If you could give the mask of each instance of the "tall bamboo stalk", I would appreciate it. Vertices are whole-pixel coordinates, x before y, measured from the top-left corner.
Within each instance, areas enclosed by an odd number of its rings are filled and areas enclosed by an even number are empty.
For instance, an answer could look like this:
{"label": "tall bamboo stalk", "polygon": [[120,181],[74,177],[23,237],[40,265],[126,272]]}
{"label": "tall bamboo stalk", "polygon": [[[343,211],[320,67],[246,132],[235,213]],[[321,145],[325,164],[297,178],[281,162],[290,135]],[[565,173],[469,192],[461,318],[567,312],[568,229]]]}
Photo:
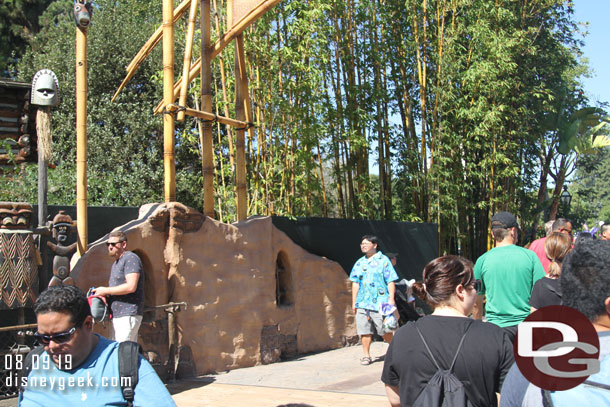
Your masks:
{"label": "tall bamboo stalk", "polygon": [[[237,195],[236,199],[237,213],[237,220],[240,221],[247,219],[247,202],[246,179],[245,133],[245,128],[236,128],[236,175]],[[247,89],[247,76],[245,60],[245,56],[243,48],[243,37],[241,33],[236,39],[235,56],[235,73],[236,77],[235,84],[235,111],[237,119],[244,121],[246,117],[246,109],[245,104]]]}
{"label": "tall bamboo stalk", "polygon": [[[247,28],[255,21],[265,13],[277,4],[281,0],[266,0],[260,3],[236,23],[213,44],[211,46],[211,57],[212,59],[218,55],[233,39],[235,39]],[[192,64],[188,77],[181,78],[176,82],[175,93],[175,97],[177,97],[179,93],[182,81],[186,79],[189,83],[200,73],[201,65],[201,57]],[[155,108],[155,113],[160,113],[162,103]]]}
{"label": "tall bamboo stalk", "polygon": [[[211,52],[210,48],[211,38],[210,0],[201,0],[201,19],[200,26],[202,35],[201,44],[202,59],[201,78],[201,105],[204,112],[212,112],[212,89]],[[208,120],[203,123],[202,158],[203,186],[203,215],[214,218],[214,185],[213,144],[212,121]]]}
{"label": "tall bamboo stalk", "polygon": [[[186,42],[183,63],[183,76],[187,76],[190,70],[192,53],[193,41],[198,4],[197,0],[192,0],[190,9]],[[184,81],[183,80],[181,88],[179,102],[179,106],[186,106],[188,86],[188,82]],[[184,121],[185,114],[181,110],[177,115],[177,120],[181,122]]]}
{"label": "tall bamboo stalk", "polygon": [[[163,26],[160,26],[153,34],[136,55],[126,68],[127,74],[126,76],[113,96],[110,102],[114,102],[118,95],[135,74],[140,65],[144,62],[145,58],[149,55],[157,44],[161,41],[163,32]],[[185,0],[174,10],[173,17],[174,24],[183,16],[192,0]]]}
{"label": "tall bamboo stalk", "polygon": [[87,33],[87,28],[76,27],[76,120],[77,142],[77,183],[76,187],[77,197],[76,201],[77,205],[77,229],[78,233],[77,242],[77,251],[79,256],[83,255],[87,249],[88,243],[87,195],[87,128],[86,124],[87,116]]}
{"label": "tall bamboo stalk", "polygon": [[324,176],[323,165],[319,140],[318,136],[316,138],[317,155],[320,174],[321,187],[322,191],[323,205],[323,213],[324,217],[328,217],[328,209],[326,191]]}
{"label": "tall bamboo stalk", "polygon": [[[174,103],[174,38],[173,15],[173,0],[163,0],[163,94],[164,98],[163,102],[166,107]],[[174,118],[173,114],[165,113],[163,117],[164,141],[164,192],[165,202],[173,202],[176,200],[175,189],[175,164],[174,141]]]}
{"label": "tall bamboo stalk", "polygon": [[[221,80],[223,100],[224,112],[225,117],[229,117],[228,104],[228,100],[226,86],[226,78],[224,58],[219,54],[219,64]],[[234,160],[233,131],[233,129],[229,124],[226,127],[228,141],[230,166],[232,171],[235,171]],[[220,20],[217,11],[214,16],[216,31],[220,35],[221,31]],[[215,10],[218,11],[217,1],[213,0],[213,5]],[[227,8],[232,8],[228,1]]]}

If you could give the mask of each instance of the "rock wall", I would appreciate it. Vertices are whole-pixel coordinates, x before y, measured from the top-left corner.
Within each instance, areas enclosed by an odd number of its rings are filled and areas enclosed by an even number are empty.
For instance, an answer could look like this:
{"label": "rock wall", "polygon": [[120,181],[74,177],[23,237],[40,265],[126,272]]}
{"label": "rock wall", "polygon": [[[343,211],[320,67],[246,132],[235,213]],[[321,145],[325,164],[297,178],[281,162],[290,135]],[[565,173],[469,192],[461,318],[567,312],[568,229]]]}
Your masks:
{"label": "rock wall", "polygon": [[[178,334],[178,353],[196,375],[279,361],[281,357],[336,348],[352,342],[356,336],[354,316],[351,311],[351,293],[346,274],[338,263],[310,254],[295,244],[282,232],[274,227],[269,217],[259,217],[233,224],[225,224],[203,216],[199,213],[178,203],[160,204],[148,218],[122,227],[128,238],[128,248],[141,256],[145,270],[146,307],[184,301],[188,306],[176,314]],[[74,266],[72,274],[78,286],[85,290],[92,286],[107,285],[112,258],[108,256],[104,240],[93,244]],[[167,321],[164,311],[146,312],[140,335],[140,342],[146,350],[153,350],[163,362],[168,360]],[[99,333],[108,334],[107,330],[99,328]],[[144,208],[141,213],[150,212],[150,207]]]}

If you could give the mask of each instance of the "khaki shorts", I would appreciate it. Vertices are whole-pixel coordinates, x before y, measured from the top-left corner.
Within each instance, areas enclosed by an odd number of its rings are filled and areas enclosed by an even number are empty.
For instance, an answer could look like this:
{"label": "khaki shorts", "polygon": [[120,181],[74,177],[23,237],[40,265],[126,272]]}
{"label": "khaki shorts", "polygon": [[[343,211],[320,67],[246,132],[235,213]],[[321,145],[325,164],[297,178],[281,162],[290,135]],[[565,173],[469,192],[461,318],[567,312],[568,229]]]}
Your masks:
{"label": "khaki shorts", "polygon": [[383,327],[383,321],[384,317],[381,313],[371,310],[361,309],[357,309],[356,313],[356,317],[357,333],[360,335],[372,335],[376,331],[378,335],[383,336],[386,332]]}

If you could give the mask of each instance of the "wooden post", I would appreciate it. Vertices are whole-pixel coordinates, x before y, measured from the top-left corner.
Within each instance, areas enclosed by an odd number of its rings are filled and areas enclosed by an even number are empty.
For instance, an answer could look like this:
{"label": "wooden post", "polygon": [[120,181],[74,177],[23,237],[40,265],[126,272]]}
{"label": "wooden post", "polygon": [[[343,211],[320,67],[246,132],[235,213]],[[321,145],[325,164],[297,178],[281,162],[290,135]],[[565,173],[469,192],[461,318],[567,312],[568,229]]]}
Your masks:
{"label": "wooden post", "polygon": [[82,256],[87,249],[88,243],[87,200],[87,95],[88,91],[87,86],[87,28],[76,26],[76,120],[77,142],[77,183],[76,188],[77,196],[76,200],[77,208],[77,255]]}
{"label": "wooden post", "polygon": [[[237,220],[240,221],[247,219],[247,201],[246,178],[245,133],[245,128],[236,128],[236,178],[237,194],[236,198]],[[247,84],[247,76],[245,59],[245,55],[243,51],[243,36],[241,34],[236,37],[235,58],[235,73],[236,77],[235,94],[236,104],[235,111],[237,120],[245,121],[246,117],[246,112],[245,103],[248,91]]]}
{"label": "wooden post", "polygon": [[[173,0],[163,0],[163,94],[165,107],[173,104],[174,98],[174,41],[173,18]],[[174,141],[174,118],[173,114],[168,113],[163,115],[164,145],[164,192],[165,202],[172,202],[176,200],[175,187],[175,164]]]}
{"label": "wooden post", "polygon": [[[38,141],[38,227],[42,228],[46,226],[48,211],[48,164],[50,160],[51,135],[50,126],[50,106],[38,107],[36,122]],[[47,287],[49,280],[47,267],[48,261],[48,254],[47,245],[48,237],[44,234],[39,234],[39,247],[42,263],[40,270],[39,278],[40,288]],[[42,148],[43,140],[47,145],[44,149]]]}
{"label": "wooden post", "polygon": [[177,349],[177,334],[176,325],[175,310],[173,306],[167,310],[168,316],[168,330],[169,352],[169,381],[174,382],[176,378],[176,371],[178,354]]}
{"label": "wooden post", "polygon": [[[211,47],[211,37],[210,0],[201,0],[201,17],[200,26],[202,35],[201,46],[202,53],[201,86],[201,109],[205,112],[212,112],[212,96]],[[207,120],[202,123],[202,154],[203,192],[203,215],[214,218],[214,184],[213,145],[212,120]]]}

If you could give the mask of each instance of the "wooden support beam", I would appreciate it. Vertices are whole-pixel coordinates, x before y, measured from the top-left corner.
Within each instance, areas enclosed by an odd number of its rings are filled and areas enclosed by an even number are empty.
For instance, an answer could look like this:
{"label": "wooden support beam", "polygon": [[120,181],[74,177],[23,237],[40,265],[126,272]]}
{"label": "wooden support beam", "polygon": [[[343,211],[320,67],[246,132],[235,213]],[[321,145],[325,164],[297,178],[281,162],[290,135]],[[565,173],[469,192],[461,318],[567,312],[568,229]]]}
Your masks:
{"label": "wooden support beam", "polygon": [[[110,102],[113,102],[132,77],[148,55],[149,55],[157,44],[161,41],[163,33],[163,25],[157,29],[136,55],[127,67],[126,69],[127,75],[113,96]],[[173,11],[173,17],[174,25],[186,12],[191,3],[191,0],[185,0]]]}
{"label": "wooden support beam", "polygon": [[[196,17],[197,17],[198,1],[196,0],[192,0],[189,15],[187,34],[187,41],[185,47],[183,66],[183,76],[187,75],[190,70],[191,63],[192,51]],[[182,82],[179,100],[179,105],[186,106],[187,99],[188,83],[186,82]],[[183,112],[179,112],[177,116],[176,120],[182,122],[185,116]]]}
{"label": "wooden support beam", "polygon": [[[211,38],[210,0],[201,0],[202,7],[200,27],[202,35],[201,42],[202,57],[201,82],[201,105],[203,111],[212,111],[212,89],[211,52],[210,48]],[[214,219],[214,186],[213,143],[212,123],[209,118],[202,125],[202,163],[203,185],[203,214]],[[187,82],[183,80],[183,85]]]}
{"label": "wooden support beam", "polygon": [[[244,128],[238,128],[236,131],[236,181],[237,192],[236,201],[237,220],[240,221],[247,219],[247,210],[248,206],[247,201],[246,168],[245,139]],[[245,95],[248,91],[247,86],[247,74],[245,68],[245,63],[243,49],[240,49],[240,43],[243,47],[243,39],[240,34],[236,43],[235,52],[235,101],[236,105],[235,108],[236,118],[243,121],[246,117],[245,102]]]}
{"label": "wooden support beam", "polygon": [[[211,47],[211,54],[210,58],[213,59],[235,38],[240,35],[245,29],[270,9],[282,0],[268,0],[261,3],[247,14],[226,33],[215,42]],[[199,58],[192,64],[188,79],[188,83],[191,83],[197,75],[199,75],[201,68],[201,58]],[[184,76],[176,81],[174,92],[174,98],[178,97]],[[165,103],[161,102],[155,108],[155,114],[159,114],[162,110]]]}
{"label": "wooden support beam", "polygon": [[[228,118],[224,116],[219,116],[213,113],[187,108],[184,108],[184,113],[187,115],[199,118],[206,120],[216,121],[223,124],[233,126],[233,127],[245,129],[252,125],[244,121]],[[178,112],[182,108],[174,104],[173,104],[166,107],[166,112]]]}
{"label": "wooden support beam", "polygon": [[[173,0],[163,0],[163,88],[164,104],[169,105],[173,103],[174,97],[173,89],[174,87],[174,38],[173,15]],[[174,130],[175,128],[174,115],[170,114],[163,114],[164,146],[164,194],[165,202],[173,202],[176,200],[175,185],[175,164],[174,141]]]}

